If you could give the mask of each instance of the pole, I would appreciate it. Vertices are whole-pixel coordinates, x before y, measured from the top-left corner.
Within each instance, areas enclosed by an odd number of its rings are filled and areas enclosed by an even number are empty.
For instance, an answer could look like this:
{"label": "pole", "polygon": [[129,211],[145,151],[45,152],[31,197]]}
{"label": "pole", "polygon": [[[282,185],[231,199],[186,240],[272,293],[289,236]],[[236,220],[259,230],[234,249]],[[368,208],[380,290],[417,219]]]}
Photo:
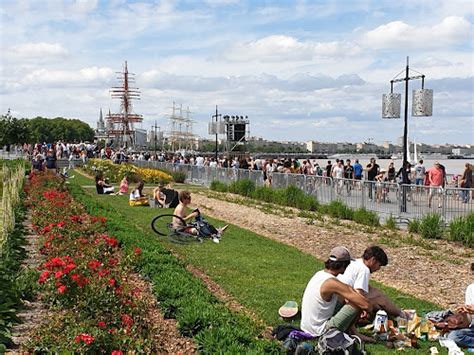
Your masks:
{"label": "pole", "polygon": [[[405,96],[404,119],[404,147],[402,169],[402,179],[406,173],[405,169],[409,168],[408,167],[408,126],[408,99],[409,77],[409,57],[407,56],[406,72],[405,81]],[[407,206],[407,188],[404,181],[402,181],[402,197],[401,212],[406,212]]]}
{"label": "pole", "polygon": [[405,97],[404,118],[404,135],[403,146],[404,144],[403,150],[404,148],[403,157],[403,164],[408,161],[407,151],[408,143],[408,99],[409,77],[409,57],[407,56],[406,72],[405,81]]}
{"label": "pole", "polygon": [[215,160],[217,164],[218,158],[218,107],[216,104],[216,111],[215,115],[216,121],[216,125],[215,130],[216,128],[215,147]]}
{"label": "pole", "polygon": [[155,156],[156,158],[157,150],[157,131],[156,133],[157,126],[157,122],[155,119],[154,134],[154,146]]}

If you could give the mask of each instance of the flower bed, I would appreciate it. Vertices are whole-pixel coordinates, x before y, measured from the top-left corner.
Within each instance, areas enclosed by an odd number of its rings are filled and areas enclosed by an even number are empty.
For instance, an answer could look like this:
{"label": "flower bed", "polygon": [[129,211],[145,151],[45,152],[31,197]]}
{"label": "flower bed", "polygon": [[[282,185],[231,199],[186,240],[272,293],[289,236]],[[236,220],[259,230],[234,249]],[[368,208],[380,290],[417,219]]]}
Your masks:
{"label": "flower bed", "polygon": [[138,247],[127,254],[120,249],[118,240],[107,234],[106,218],[89,215],[81,205],[73,200],[69,193],[58,191],[60,184],[59,179],[40,174],[32,176],[28,190],[27,204],[32,208],[33,227],[40,237],[40,253],[44,255],[44,260],[39,268],[41,273],[38,280],[41,297],[44,303],[55,311],[47,322],[39,327],[32,336],[27,348],[41,352],[92,352],[97,353],[108,352],[116,354],[129,351],[150,352],[156,351],[149,335],[153,327],[146,317],[147,307],[139,289],[130,281],[131,263],[140,257],[141,251]]}
{"label": "flower bed", "polygon": [[173,180],[172,176],[158,169],[144,168],[140,168],[130,164],[125,163],[121,164],[114,164],[111,160],[94,159],[90,159],[86,165],[84,165],[84,170],[91,175],[94,175],[98,173],[102,174],[112,182],[118,182],[125,176],[127,176],[131,182],[136,182],[142,180],[146,183],[167,183]]}

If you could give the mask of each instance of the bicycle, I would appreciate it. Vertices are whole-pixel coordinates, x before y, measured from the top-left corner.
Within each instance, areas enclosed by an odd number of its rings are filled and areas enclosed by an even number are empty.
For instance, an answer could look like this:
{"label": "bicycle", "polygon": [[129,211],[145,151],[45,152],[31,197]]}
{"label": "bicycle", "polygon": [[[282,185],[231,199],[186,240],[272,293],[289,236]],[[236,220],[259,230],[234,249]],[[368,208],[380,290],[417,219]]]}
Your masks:
{"label": "bicycle", "polygon": [[[197,208],[194,212],[199,212],[194,222],[190,223],[186,223],[182,217],[172,214],[163,214],[156,217],[152,220],[151,225],[154,232],[161,236],[167,236],[171,242],[181,244],[187,244],[195,242],[202,243],[205,238],[211,238],[214,242],[219,243],[221,231],[219,231],[211,225],[201,216],[200,212]],[[196,233],[190,231],[194,229]]]}
{"label": "bicycle", "polygon": [[[170,241],[175,243],[182,244],[188,244],[194,242],[202,243],[203,239],[198,235],[187,232],[187,231],[194,226],[191,224],[187,224],[184,219],[179,216],[172,214],[163,214],[154,218],[151,223],[151,226],[154,232],[161,236],[167,236]],[[173,219],[179,221],[174,223],[173,224]]]}

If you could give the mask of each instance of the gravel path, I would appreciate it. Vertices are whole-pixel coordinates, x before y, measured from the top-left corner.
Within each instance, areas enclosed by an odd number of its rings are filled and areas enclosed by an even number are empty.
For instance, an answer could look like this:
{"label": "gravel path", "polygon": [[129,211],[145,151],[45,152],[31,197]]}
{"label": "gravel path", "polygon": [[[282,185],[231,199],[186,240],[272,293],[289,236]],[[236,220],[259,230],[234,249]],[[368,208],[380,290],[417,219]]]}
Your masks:
{"label": "gravel path", "polygon": [[[219,199],[208,197],[209,192],[195,191],[193,195],[193,204],[199,207],[204,214],[247,229],[269,238],[295,247],[324,261],[332,246],[341,245],[348,247],[355,256],[360,256],[368,245],[378,244],[385,249],[389,257],[389,264],[371,277],[377,281],[419,298],[433,302],[451,309],[454,305],[463,303],[465,288],[473,281],[468,268],[473,260],[473,250],[454,243],[436,240],[425,241],[418,238],[410,238],[406,232],[397,231],[397,233],[381,228],[374,230],[350,221],[335,222],[329,218],[314,220],[309,225],[307,218],[296,217],[296,211],[290,218],[263,212],[256,206],[247,206],[235,202],[243,198],[232,194],[211,193]],[[285,207],[283,213],[289,209]]]}

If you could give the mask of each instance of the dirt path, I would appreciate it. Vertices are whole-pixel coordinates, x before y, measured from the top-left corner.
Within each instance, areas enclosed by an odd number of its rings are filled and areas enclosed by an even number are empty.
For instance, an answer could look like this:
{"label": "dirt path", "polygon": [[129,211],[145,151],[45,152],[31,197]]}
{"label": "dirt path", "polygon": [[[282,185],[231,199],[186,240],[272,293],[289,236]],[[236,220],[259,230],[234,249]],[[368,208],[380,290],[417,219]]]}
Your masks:
{"label": "dirt path", "polygon": [[473,250],[457,244],[437,240],[427,241],[410,238],[406,232],[398,232],[406,241],[401,241],[390,231],[382,229],[372,231],[368,228],[352,222],[335,223],[329,218],[315,220],[308,224],[308,219],[294,216],[289,218],[263,212],[254,206],[251,207],[232,202],[242,198],[231,194],[220,194],[220,199],[208,198],[207,192],[195,191],[193,197],[193,204],[199,207],[205,215],[214,217],[250,230],[264,236],[293,246],[322,260],[326,258],[331,248],[337,245],[346,245],[355,256],[360,256],[368,245],[379,244],[385,249],[389,257],[389,265],[373,275],[373,279],[419,298],[439,304],[444,307],[453,307],[453,305],[463,303],[465,289],[472,281],[468,264],[473,261]]}
{"label": "dirt path", "polygon": [[[25,353],[20,350],[29,338],[28,334],[39,326],[47,318],[48,312],[41,300],[37,299],[30,302],[28,301],[24,301],[24,308],[17,314],[21,321],[21,323],[16,325],[12,328],[12,339],[15,345],[13,348],[8,350],[6,354],[20,354]],[[23,223],[27,234],[25,237],[25,249],[27,253],[27,256],[21,265],[25,268],[35,268],[39,266],[41,261],[41,258],[38,252],[38,237],[33,230],[31,226],[31,213],[28,213],[27,217]]]}

